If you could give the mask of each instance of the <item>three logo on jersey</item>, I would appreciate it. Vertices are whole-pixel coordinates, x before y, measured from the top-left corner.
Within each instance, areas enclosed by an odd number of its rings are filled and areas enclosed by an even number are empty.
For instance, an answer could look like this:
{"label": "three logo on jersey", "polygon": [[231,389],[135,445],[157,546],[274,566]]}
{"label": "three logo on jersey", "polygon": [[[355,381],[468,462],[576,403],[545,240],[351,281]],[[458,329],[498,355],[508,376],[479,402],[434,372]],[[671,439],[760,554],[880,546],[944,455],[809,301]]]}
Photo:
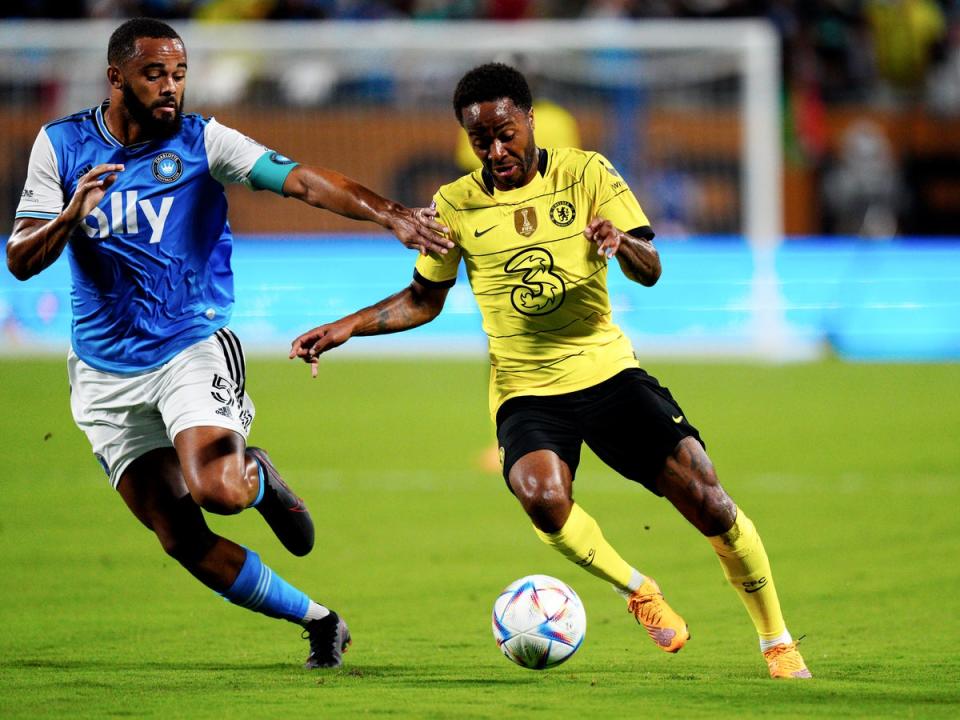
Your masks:
{"label": "three logo on jersey", "polygon": [[[504,266],[504,272],[520,275],[520,284],[511,291],[511,303],[516,310],[527,316],[537,316],[552,313],[563,304],[566,294],[566,286],[562,277],[556,270],[552,254],[544,248],[527,246],[508,260]],[[527,206],[514,210],[514,226],[517,233],[525,237],[531,237],[538,229],[538,218],[534,207]],[[566,227],[572,224],[576,217],[575,206],[567,200],[553,202],[548,214],[552,223],[558,227]],[[480,237],[494,227],[481,231],[475,230],[474,237]]]}
{"label": "three logo on jersey", "polygon": [[[165,196],[160,198],[159,210],[150,199],[139,200],[137,189],[110,193],[110,216],[99,207],[94,207],[80,226],[88,237],[104,239],[118,233],[135,234],[140,233],[141,213],[151,231],[149,245],[161,242],[164,228],[174,202],[174,196]],[[152,173],[155,179],[164,184],[169,184],[179,180],[183,173],[183,160],[174,152],[165,152],[156,156],[152,163]],[[88,165],[78,170],[78,177],[89,172],[92,166]]]}
{"label": "three logo on jersey", "polygon": [[565,300],[566,290],[564,279],[555,271],[554,259],[549,251],[540,247],[529,247],[523,249],[508,260],[504,267],[506,273],[520,275],[520,284],[511,290],[511,303],[515,309],[523,315],[534,316],[549,314],[561,306]]}

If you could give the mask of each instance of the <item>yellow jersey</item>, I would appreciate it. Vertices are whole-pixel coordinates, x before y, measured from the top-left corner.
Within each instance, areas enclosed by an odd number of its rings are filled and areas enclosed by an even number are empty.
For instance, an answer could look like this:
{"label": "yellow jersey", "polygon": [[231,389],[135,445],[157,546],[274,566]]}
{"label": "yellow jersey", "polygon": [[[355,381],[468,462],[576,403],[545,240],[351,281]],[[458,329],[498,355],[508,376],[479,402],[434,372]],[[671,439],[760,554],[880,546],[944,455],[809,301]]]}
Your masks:
{"label": "yellow jersey", "polygon": [[612,320],[606,280],[608,261],[583,234],[584,227],[596,216],[610,220],[618,229],[652,239],[648,220],[625,181],[601,154],[572,148],[540,149],[538,174],[525,186],[507,191],[496,190],[488,173],[480,169],[440,188],[434,198],[440,221],[450,228],[455,246],[446,255],[434,254],[418,257],[414,277],[426,285],[452,286],[462,258],[488,337],[491,367],[490,408],[492,416],[503,402],[514,396],[560,394],[591,387],[627,368],[638,366],[630,341]]}

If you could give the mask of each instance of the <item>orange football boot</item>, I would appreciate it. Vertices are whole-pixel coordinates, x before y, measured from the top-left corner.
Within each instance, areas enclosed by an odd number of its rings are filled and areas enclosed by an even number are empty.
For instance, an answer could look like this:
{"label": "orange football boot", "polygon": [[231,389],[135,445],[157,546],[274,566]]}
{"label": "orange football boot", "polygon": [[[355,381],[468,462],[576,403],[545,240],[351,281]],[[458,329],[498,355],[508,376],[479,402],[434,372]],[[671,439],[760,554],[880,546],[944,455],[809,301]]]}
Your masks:
{"label": "orange football boot", "polygon": [[627,609],[645,629],[650,637],[661,650],[671,653],[677,653],[686,643],[691,638],[686,622],[667,604],[657,583],[651,577],[646,577],[643,583],[628,599]]}
{"label": "orange football boot", "polygon": [[797,642],[779,644],[764,652],[763,655],[768,665],[771,678],[778,679],[807,679],[813,678],[797,648]]}

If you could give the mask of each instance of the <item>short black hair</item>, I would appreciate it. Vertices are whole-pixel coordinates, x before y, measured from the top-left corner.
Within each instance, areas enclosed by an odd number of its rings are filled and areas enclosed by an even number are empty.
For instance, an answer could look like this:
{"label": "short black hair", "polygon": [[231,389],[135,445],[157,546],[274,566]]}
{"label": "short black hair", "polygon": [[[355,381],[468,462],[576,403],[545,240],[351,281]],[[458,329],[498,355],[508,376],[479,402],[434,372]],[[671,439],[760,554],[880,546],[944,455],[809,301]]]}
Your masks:
{"label": "short black hair", "polygon": [[487,63],[474,68],[465,74],[458,83],[454,94],[453,105],[458,122],[462,123],[462,110],[472,104],[507,98],[511,99],[517,108],[528,111],[532,108],[532,97],[529,85],[523,74],[511,66],[501,63]]}
{"label": "short black hair", "polygon": [[141,38],[162,38],[181,39],[179,35],[174,29],[164,22],[150,18],[139,17],[128,20],[119,26],[112,34],[109,40],[107,58],[110,65],[119,66],[131,58],[135,52],[136,41]]}

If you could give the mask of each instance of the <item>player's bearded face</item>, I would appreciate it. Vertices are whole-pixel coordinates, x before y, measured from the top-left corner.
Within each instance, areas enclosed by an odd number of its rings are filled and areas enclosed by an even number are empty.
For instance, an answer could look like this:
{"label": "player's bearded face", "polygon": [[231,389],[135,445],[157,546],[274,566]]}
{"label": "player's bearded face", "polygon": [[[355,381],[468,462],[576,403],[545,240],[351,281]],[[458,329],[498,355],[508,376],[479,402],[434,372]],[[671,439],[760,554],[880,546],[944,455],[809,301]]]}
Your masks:
{"label": "player's bearded face", "polygon": [[[124,81],[122,89],[124,104],[131,117],[142,129],[146,136],[156,138],[170,137],[179,132],[182,122],[182,116],[184,101],[182,95],[179,100],[173,96],[166,96],[152,101],[148,104],[140,100],[131,84]],[[158,108],[175,107],[175,112],[171,114],[167,112],[157,113]]]}

